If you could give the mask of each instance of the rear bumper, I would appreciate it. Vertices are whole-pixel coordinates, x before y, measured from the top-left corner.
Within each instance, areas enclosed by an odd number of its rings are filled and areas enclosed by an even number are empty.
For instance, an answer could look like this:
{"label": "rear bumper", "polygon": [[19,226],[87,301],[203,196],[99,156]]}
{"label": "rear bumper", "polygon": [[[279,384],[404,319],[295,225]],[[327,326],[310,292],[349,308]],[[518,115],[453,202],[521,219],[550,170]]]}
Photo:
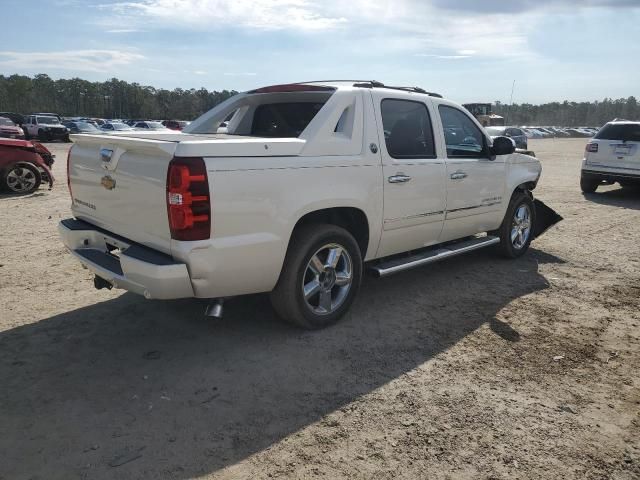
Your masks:
{"label": "rear bumper", "polygon": [[[186,264],[174,261],[170,256],[133,242],[83,221],[72,219],[61,220],[58,226],[59,233],[64,244],[69,250],[85,267],[117,288],[124,289],[142,295],[148,299],[169,299],[193,297],[194,292]],[[120,250],[117,256],[109,253],[109,247]]]}
{"label": "rear bumper", "polygon": [[583,178],[588,178],[601,180],[613,182],[625,182],[635,181],[640,182],[640,170],[633,169],[633,170],[626,172],[611,172],[594,170],[586,169],[582,169],[581,174]]}

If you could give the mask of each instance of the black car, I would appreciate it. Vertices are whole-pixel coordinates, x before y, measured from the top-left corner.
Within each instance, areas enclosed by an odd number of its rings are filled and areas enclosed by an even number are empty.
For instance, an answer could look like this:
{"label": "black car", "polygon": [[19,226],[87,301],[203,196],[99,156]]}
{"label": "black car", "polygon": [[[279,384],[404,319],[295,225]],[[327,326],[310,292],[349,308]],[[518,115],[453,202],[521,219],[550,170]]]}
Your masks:
{"label": "black car", "polygon": [[522,129],[515,127],[485,127],[486,130],[492,138],[500,136],[505,136],[513,139],[516,145],[516,148],[527,150],[528,146],[527,137],[525,133]]}

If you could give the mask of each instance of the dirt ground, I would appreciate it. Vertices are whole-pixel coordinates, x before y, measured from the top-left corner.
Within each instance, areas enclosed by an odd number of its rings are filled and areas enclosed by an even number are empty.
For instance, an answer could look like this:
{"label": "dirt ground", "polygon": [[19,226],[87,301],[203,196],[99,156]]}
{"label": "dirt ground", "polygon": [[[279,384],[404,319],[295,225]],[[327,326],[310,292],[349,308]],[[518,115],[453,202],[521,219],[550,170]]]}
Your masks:
{"label": "dirt ground", "polygon": [[483,251],[381,280],[367,279],[350,315],[335,327],[315,333],[295,330],[276,321],[265,295],[231,300],[222,321],[205,320],[201,301],[151,301],[120,291],[94,290],[91,275],[63,249],[56,232],[57,221],[70,216],[65,174],[66,144],[55,144],[57,185],[26,197],[0,196],[0,479],[261,479],[265,478],[434,479],[639,479],[640,470],[640,192],[610,186],[586,197],[579,192],[578,177],[585,140],[531,140],[545,168],[536,194],[566,219],[538,240],[524,258],[510,262]]}

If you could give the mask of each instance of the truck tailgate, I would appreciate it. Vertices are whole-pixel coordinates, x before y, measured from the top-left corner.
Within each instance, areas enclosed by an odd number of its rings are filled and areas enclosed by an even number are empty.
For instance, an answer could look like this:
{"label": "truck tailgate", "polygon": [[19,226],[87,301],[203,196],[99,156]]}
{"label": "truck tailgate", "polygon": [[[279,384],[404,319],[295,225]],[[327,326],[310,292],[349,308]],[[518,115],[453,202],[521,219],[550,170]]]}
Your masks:
{"label": "truck tailgate", "polygon": [[177,142],[125,137],[77,135],[73,137],[75,144],[71,151],[69,161],[69,176],[72,199],[72,210],[76,218],[83,220],[136,242],[149,246],[167,254],[171,254],[171,236],[168,223],[166,201],[166,179],[168,166],[176,150]]}

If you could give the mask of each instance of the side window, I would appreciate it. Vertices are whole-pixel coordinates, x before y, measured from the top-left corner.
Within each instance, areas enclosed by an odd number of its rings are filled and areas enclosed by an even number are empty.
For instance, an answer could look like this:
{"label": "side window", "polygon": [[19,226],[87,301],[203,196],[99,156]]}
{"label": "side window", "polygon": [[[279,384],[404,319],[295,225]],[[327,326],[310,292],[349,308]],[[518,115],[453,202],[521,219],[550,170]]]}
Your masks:
{"label": "side window", "polygon": [[382,120],[387,151],[391,157],[400,159],[409,158],[435,158],[435,147],[431,120],[426,105],[420,102],[404,100],[384,99],[381,103]]}
{"label": "side window", "polygon": [[469,117],[461,111],[455,108],[443,105],[439,105],[439,111],[444,131],[448,157],[478,157],[484,150],[484,137],[481,131]]}

